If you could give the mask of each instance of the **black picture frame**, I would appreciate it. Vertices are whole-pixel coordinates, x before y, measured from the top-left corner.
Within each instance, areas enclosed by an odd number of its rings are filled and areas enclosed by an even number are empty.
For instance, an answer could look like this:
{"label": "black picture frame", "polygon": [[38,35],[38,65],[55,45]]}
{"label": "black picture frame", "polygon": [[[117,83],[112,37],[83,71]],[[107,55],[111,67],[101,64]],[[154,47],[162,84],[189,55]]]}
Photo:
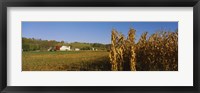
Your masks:
{"label": "black picture frame", "polygon": [[[199,74],[199,70],[200,65],[199,62],[199,58],[198,56],[200,51],[198,47],[199,47],[199,40],[200,32],[199,34],[200,26],[200,0],[4,0],[0,1],[0,36],[0,70],[0,91],[3,93],[33,93],[37,92],[39,93],[43,92],[47,93],[51,92],[60,93],[65,92],[78,93],[82,93],[91,92],[89,93],[97,92],[110,93],[108,92],[127,93],[169,93],[167,92],[174,93],[199,93],[199,85],[200,81]],[[193,60],[193,64],[194,62],[193,69],[193,82],[194,86],[188,87],[190,86],[183,86],[185,87],[177,86],[169,86],[171,87],[163,86],[141,86],[143,87],[137,86],[130,87],[126,86],[90,86],[79,86],[75,87],[71,86],[66,87],[52,86],[38,86],[34,87],[28,86],[7,86],[7,7],[69,7],[67,6],[74,7],[89,7],[87,6],[96,7],[193,7],[193,24],[194,22],[193,29],[193,55],[194,53]]]}

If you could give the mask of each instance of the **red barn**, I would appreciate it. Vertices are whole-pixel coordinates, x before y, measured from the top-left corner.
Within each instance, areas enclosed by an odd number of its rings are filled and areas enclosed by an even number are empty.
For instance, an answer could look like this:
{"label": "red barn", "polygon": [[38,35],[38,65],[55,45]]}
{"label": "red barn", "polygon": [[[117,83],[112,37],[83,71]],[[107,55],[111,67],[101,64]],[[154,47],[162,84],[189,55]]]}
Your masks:
{"label": "red barn", "polygon": [[56,51],[60,50],[61,46],[55,46],[55,51]]}

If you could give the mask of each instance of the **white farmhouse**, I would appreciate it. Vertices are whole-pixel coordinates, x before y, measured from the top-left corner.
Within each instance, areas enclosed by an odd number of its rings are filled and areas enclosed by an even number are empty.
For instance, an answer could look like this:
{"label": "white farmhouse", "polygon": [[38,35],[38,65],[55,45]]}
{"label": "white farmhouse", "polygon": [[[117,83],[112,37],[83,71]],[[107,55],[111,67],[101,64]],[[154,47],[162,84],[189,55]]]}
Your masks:
{"label": "white farmhouse", "polygon": [[71,46],[62,46],[61,48],[60,46],[60,51],[64,51],[71,50],[70,47]]}

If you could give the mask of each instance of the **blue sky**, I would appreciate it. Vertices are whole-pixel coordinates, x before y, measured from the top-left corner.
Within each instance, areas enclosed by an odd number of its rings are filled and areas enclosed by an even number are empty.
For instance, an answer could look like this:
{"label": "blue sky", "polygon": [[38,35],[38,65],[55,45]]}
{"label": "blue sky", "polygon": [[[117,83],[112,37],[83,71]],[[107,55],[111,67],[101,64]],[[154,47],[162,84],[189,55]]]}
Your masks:
{"label": "blue sky", "polygon": [[31,38],[33,38],[45,40],[52,40],[70,42],[81,42],[96,43],[100,43],[109,44],[111,40],[111,32],[112,28],[114,28],[119,32],[123,33],[126,37],[127,35],[129,30],[132,26],[136,31],[136,40],[138,40],[140,36],[143,32],[147,32],[150,34],[154,33],[161,29],[169,30],[172,31],[176,31],[174,30],[178,29],[178,22],[22,22],[22,37]]}

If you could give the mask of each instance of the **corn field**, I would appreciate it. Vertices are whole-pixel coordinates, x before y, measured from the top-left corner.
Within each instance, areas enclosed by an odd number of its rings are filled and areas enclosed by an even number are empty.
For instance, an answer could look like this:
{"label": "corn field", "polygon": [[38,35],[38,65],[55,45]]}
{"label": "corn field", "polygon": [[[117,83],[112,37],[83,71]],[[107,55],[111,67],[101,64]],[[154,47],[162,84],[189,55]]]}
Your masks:
{"label": "corn field", "polygon": [[111,66],[111,70],[116,71],[178,71],[178,31],[173,32],[165,31],[160,31],[153,34],[148,37],[148,33],[147,32],[143,33],[137,43],[135,43],[135,38],[136,30],[132,28],[131,28],[128,34],[127,39],[122,33],[118,33],[115,29],[112,30],[111,39],[111,49],[109,55]]}

